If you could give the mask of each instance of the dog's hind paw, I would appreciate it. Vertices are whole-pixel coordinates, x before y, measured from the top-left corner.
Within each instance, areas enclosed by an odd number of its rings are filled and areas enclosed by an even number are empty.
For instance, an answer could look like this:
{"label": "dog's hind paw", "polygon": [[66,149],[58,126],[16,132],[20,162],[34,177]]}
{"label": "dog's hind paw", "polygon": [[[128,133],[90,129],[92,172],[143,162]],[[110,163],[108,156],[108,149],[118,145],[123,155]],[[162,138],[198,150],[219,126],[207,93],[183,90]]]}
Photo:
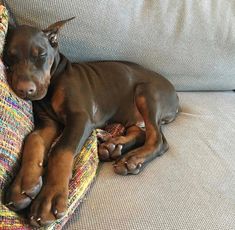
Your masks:
{"label": "dog's hind paw", "polygon": [[121,156],[122,154],[122,150],[123,146],[119,144],[115,145],[114,143],[110,142],[105,142],[101,144],[100,144],[98,148],[99,159],[103,161],[110,161],[115,160]]}
{"label": "dog's hind paw", "polygon": [[118,160],[113,164],[114,170],[114,172],[120,175],[126,175],[130,174],[134,175],[139,174],[142,170],[144,166],[145,160],[146,159],[141,156],[142,155],[138,156],[138,151],[134,150],[133,151],[128,153],[125,156]]}

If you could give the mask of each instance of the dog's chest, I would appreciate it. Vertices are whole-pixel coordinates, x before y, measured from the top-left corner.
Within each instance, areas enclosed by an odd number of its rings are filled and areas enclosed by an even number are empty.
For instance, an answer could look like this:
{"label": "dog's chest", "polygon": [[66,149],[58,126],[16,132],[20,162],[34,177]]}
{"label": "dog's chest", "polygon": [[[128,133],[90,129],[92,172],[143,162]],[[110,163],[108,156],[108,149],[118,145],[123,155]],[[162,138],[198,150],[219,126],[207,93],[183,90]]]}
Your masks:
{"label": "dog's chest", "polygon": [[53,93],[51,100],[51,105],[54,111],[60,118],[64,119],[65,117],[64,105],[65,97],[65,90],[63,86],[60,86],[56,88]]}

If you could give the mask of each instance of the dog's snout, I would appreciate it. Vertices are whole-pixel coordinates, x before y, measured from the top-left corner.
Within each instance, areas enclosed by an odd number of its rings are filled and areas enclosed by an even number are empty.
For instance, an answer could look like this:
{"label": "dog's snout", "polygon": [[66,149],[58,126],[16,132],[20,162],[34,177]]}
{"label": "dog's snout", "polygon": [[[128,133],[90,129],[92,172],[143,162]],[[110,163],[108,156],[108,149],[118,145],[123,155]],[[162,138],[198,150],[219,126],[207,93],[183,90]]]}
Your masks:
{"label": "dog's snout", "polygon": [[28,96],[34,95],[36,91],[36,84],[35,86],[34,82],[30,81],[22,81],[18,83],[17,86],[16,90],[20,97],[25,98]]}

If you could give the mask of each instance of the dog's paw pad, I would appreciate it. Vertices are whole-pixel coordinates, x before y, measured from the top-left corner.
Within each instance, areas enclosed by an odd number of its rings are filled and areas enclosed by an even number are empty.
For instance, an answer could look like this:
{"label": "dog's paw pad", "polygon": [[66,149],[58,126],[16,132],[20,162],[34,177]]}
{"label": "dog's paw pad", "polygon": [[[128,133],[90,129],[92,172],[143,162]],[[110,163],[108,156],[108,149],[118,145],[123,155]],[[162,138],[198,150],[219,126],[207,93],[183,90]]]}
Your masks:
{"label": "dog's paw pad", "polygon": [[23,184],[25,183],[23,181],[22,184],[22,194],[25,194],[32,199],[36,199],[35,198],[40,191],[43,183],[42,181],[42,177],[40,176],[37,181],[37,182],[32,181],[32,183]]}
{"label": "dog's paw pad", "polygon": [[31,199],[23,194],[22,195],[21,197],[17,197],[13,200],[15,201],[7,200],[6,206],[10,209],[14,211],[18,211],[23,209],[30,205],[31,201]]}
{"label": "dog's paw pad", "polygon": [[121,153],[122,149],[123,146],[119,144],[117,145],[114,144],[109,142],[105,142],[101,144],[100,144],[98,148],[98,152],[100,160],[105,161],[109,161],[114,160],[121,156],[122,152]]}
{"label": "dog's paw pad", "polygon": [[142,171],[144,160],[144,159],[136,157],[137,156],[129,156],[131,157],[126,156],[118,161],[113,165],[114,169],[114,172],[121,175],[125,175],[132,174],[136,175],[137,174],[141,172],[139,171]]}
{"label": "dog's paw pad", "polygon": [[52,210],[53,208],[53,212],[56,218],[58,219],[62,218],[65,214],[65,213],[67,206],[67,198],[61,195],[59,195],[55,200],[54,204]]}
{"label": "dog's paw pad", "polygon": [[115,159],[119,158],[122,154],[123,145],[120,145],[120,144],[116,146],[114,150],[111,154],[111,159],[115,160]]}
{"label": "dog's paw pad", "polygon": [[40,160],[38,163],[36,162],[27,163],[27,166],[20,169],[18,173],[14,179],[7,192],[5,197],[5,201],[8,205],[9,208],[13,210],[20,210],[26,208],[31,202],[38,194],[41,189],[42,185],[42,180],[43,168],[43,164]]}
{"label": "dog's paw pad", "polygon": [[35,226],[36,227],[49,225],[57,219],[61,218],[65,215],[67,208],[67,192],[58,192],[59,190],[55,188],[54,189],[48,186],[44,188],[43,188],[39,195],[38,196],[33,202],[31,207],[30,214],[29,216],[31,225]]}
{"label": "dog's paw pad", "polygon": [[8,190],[6,194],[5,201],[7,207],[12,210],[17,211],[21,210],[29,206],[33,199],[35,199],[35,198],[41,189],[42,185],[42,180],[41,176],[38,180],[38,182],[29,189],[29,186],[25,187],[23,181],[23,177],[19,174],[15,179],[14,181]]}
{"label": "dog's paw pad", "polygon": [[109,161],[110,159],[110,155],[108,150],[102,143],[100,146],[99,144],[98,151],[99,159],[102,161]]}

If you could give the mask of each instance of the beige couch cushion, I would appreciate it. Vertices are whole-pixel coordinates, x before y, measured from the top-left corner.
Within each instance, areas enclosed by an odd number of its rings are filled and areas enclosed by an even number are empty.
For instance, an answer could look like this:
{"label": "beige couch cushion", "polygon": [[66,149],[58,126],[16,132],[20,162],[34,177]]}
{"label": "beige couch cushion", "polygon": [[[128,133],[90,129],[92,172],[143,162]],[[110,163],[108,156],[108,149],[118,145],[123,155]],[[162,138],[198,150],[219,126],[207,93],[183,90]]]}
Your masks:
{"label": "beige couch cushion", "polygon": [[115,174],[110,163],[106,163],[102,165],[96,181],[90,193],[81,208],[79,213],[75,214],[64,230],[95,230],[99,229],[106,230],[210,230],[235,230],[235,144],[234,140],[235,134],[235,109],[234,105],[235,93],[185,93],[179,93],[182,111],[174,122],[163,127],[163,131],[169,144],[170,148],[163,156],[151,162],[142,173],[136,176],[123,177]]}

